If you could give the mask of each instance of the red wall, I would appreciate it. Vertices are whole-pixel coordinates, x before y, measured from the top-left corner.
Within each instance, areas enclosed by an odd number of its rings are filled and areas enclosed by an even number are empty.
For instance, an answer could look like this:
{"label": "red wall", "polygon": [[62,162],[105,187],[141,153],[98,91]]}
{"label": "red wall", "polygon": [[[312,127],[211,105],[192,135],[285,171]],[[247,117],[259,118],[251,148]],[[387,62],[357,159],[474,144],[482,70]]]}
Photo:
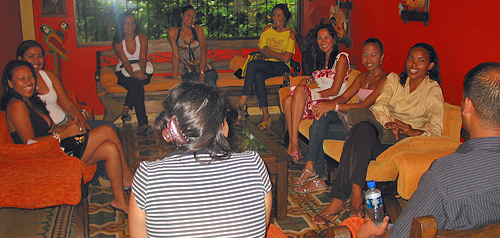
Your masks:
{"label": "red wall", "polygon": [[[2,53],[2,57],[0,57],[0,70],[3,70],[4,66],[11,60],[15,58],[17,46],[23,39],[21,27],[21,22],[19,1],[7,1],[2,3],[2,7],[0,10],[0,22],[3,22],[0,25],[0,37],[1,41],[0,48],[0,52]],[[2,87],[0,84],[0,97],[2,94]],[[12,29],[20,29],[14,32]]]}
{"label": "red wall", "polygon": [[[353,47],[345,49],[351,56],[352,61],[358,69],[365,70],[361,63],[361,51],[362,43],[369,37],[377,37],[384,43],[385,53],[384,67],[387,71],[400,73],[404,68],[405,59],[411,46],[419,42],[429,43],[435,47],[440,57],[442,84],[445,100],[451,104],[460,105],[463,78],[467,71],[481,62],[490,61],[500,62],[500,16],[498,12],[500,8],[500,1],[472,1],[464,0],[448,1],[430,0],[430,21],[427,27],[420,22],[409,22],[405,25],[398,13],[398,1],[353,0],[354,5],[351,14],[351,37],[353,41]],[[334,1],[328,0],[316,0],[312,1],[304,1],[303,33],[305,33],[312,27],[320,21],[321,17],[328,18],[328,12],[325,12]]]}
{"label": "red wall", "polygon": [[[40,29],[43,24],[47,24],[55,31],[60,28],[61,23],[65,22],[69,23],[69,28],[66,32],[66,37],[63,43],[64,48],[69,52],[67,61],[61,60],[62,75],[61,77],[63,84],[67,91],[71,91],[76,92],[80,101],[84,101],[93,108],[95,114],[104,114],[104,108],[97,97],[95,80],[96,60],[95,52],[102,50],[111,49],[111,46],[95,47],[77,47],[75,27],[74,4],[74,0],[66,0],[66,15],[46,17],[42,16],[41,0],[33,0],[34,8],[36,39],[44,46],[46,51],[51,50],[44,42],[44,37]],[[54,62],[53,55],[46,55],[46,70],[53,70]]]}
{"label": "red wall", "polygon": [[[480,62],[489,61],[500,61],[500,16],[497,12],[500,7],[500,1],[488,1],[474,2],[463,0],[458,0],[451,3],[444,1],[430,0],[430,24],[426,26],[419,22],[411,22],[404,24],[398,13],[398,1],[353,0],[354,7],[351,13],[351,36],[353,40],[353,47],[344,50],[350,53],[353,63],[363,70],[360,63],[361,47],[363,41],[369,37],[374,36],[382,40],[385,46],[385,56],[384,67],[387,71],[400,73],[403,69],[404,62],[410,47],[419,42],[425,42],[434,46],[438,52],[441,62],[442,83],[446,101],[456,105],[460,104],[463,77],[467,71]],[[94,108],[96,114],[102,114],[104,110],[96,94],[94,75],[96,69],[95,62],[95,52],[99,50],[110,49],[112,46],[96,47],[76,47],[75,30],[74,5],[72,0],[66,0],[66,7],[67,15],[60,17],[41,17],[41,0],[34,0],[35,25],[37,34],[37,40],[43,44],[43,35],[38,28],[45,23],[55,30],[59,28],[60,23],[64,21],[70,24],[66,39],[63,43],[65,49],[71,51],[68,57],[68,61],[62,61],[62,81],[67,90],[77,92],[80,100],[85,101]],[[311,1],[303,0],[303,34],[320,21],[321,17],[328,18],[329,6],[335,1],[329,0],[315,0]],[[53,69],[53,57],[46,56],[47,69]]]}

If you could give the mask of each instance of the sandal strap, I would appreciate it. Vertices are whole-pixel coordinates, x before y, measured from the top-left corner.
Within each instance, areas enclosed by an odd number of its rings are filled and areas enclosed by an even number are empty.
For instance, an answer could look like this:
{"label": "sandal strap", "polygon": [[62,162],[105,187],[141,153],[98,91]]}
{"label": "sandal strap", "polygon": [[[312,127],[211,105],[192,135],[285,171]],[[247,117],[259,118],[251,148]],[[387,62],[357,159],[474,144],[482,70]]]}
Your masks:
{"label": "sandal strap", "polygon": [[320,188],[319,187],[319,184],[324,181],[326,181],[324,179],[316,180],[312,179],[314,180],[310,180],[314,183],[315,183],[316,189]]}

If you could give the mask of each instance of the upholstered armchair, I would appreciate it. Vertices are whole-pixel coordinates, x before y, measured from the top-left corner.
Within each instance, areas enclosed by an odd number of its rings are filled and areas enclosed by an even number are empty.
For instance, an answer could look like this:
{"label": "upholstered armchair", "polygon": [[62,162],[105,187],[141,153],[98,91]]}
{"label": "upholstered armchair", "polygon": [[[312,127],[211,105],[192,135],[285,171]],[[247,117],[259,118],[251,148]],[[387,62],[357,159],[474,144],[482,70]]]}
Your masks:
{"label": "upholstered armchair", "polygon": [[65,154],[61,149],[57,140],[53,139],[40,141],[36,143],[27,145],[21,144],[14,144],[10,136],[7,125],[4,111],[0,111],[0,208],[7,207],[29,209],[34,209],[62,205],[78,205],[78,213],[80,213],[82,219],[77,219],[77,233],[82,236],[86,232],[88,233],[88,210],[87,191],[88,187],[82,186],[91,180],[96,169],[96,165],[90,166],[85,165],[82,161],[75,157],[71,157]]}

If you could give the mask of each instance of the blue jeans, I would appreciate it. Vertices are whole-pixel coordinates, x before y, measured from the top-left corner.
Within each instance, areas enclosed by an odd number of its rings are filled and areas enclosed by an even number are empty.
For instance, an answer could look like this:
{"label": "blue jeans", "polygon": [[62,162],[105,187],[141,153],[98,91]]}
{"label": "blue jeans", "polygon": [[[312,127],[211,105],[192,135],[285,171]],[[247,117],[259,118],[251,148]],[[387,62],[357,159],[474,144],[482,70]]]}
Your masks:
{"label": "blue jeans", "polygon": [[344,140],[349,134],[343,123],[340,119],[336,111],[331,111],[324,115],[318,120],[315,119],[313,123],[309,128],[309,133],[310,137],[309,141],[308,148],[306,155],[306,161],[312,161],[314,164],[314,169],[319,179],[323,178],[324,174],[324,156],[323,143],[325,139]]}
{"label": "blue jeans", "polygon": [[289,73],[290,69],[285,63],[281,62],[268,61],[258,60],[253,60],[248,63],[246,75],[243,90],[242,95],[247,96],[251,96],[253,86],[255,86],[255,92],[257,96],[259,103],[259,108],[268,107],[268,102],[266,89],[265,80],[272,77],[281,76],[285,73]]}
{"label": "blue jeans", "polygon": [[[218,74],[216,70],[210,70],[205,72],[205,76],[204,83],[210,85],[214,87],[217,87]],[[197,72],[192,72],[190,73],[186,73],[181,76],[183,82],[184,81],[192,81],[199,82],[199,73]]]}

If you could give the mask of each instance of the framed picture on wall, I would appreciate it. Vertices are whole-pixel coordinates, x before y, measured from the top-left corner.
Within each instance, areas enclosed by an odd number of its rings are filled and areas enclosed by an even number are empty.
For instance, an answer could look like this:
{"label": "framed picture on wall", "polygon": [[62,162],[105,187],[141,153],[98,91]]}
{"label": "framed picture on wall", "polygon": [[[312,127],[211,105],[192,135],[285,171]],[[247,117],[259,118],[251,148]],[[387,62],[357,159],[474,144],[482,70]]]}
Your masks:
{"label": "framed picture on wall", "polygon": [[66,13],[66,0],[41,0],[42,6],[42,15],[65,15]]}
{"label": "framed picture on wall", "polygon": [[399,9],[401,17],[405,24],[409,21],[412,21],[423,22],[425,26],[427,26],[429,22],[430,18],[429,7],[429,1],[431,0],[400,0]]}

